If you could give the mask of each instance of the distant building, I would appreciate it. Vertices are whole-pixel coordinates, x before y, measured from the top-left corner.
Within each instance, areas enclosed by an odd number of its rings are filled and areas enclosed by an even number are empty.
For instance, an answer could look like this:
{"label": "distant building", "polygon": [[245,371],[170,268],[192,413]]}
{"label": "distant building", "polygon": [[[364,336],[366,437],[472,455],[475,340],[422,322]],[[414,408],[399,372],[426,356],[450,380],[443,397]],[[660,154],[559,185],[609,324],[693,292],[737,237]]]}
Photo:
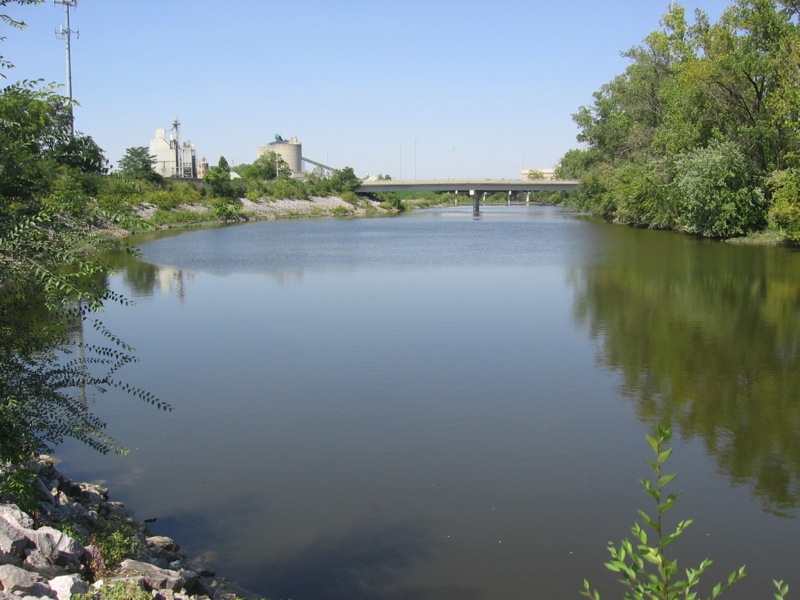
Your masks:
{"label": "distant building", "polygon": [[543,169],[526,169],[521,172],[521,178],[524,180],[534,179],[551,180],[555,180],[555,169],[551,168],[547,168]]}
{"label": "distant building", "polygon": [[154,164],[154,170],[164,177],[195,178],[199,177],[196,159],[196,153],[194,145],[189,141],[180,143],[180,122],[176,117],[173,121],[172,128],[168,137],[165,129],[161,128],[156,129],[154,138],[150,142],[149,149],[150,155],[155,157]]}

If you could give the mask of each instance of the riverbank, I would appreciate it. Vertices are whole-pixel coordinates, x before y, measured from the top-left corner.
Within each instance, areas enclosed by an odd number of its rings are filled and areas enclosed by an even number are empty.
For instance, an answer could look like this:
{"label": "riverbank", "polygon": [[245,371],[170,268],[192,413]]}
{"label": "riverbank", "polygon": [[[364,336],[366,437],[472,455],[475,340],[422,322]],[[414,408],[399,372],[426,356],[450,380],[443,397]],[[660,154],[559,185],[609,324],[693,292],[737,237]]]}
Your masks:
{"label": "riverbank", "polygon": [[172,209],[165,210],[146,203],[139,206],[136,212],[137,216],[153,224],[157,228],[165,228],[188,225],[200,225],[208,222],[287,219],[296,218],[349,217],[384,216],[398,213],[398,209],[388,207],[377,201],[368,199],[359,199],[350,203],[337,195],[304,199],[284,199],[272,200],[266,199],[252,200],[245,198],[238,198],[238,207],[222,219],[216,212],[212,204],[182,204]]}
{"label": "riverbank", "polygon": [[207,565],[190,562],[172,538],[149,535],[146,524],[135,520],[123,503],[110,500],[108,489],[97,484],[74,482],[58,471],[52,458],[42,455],[31,461],[29,467],[34,472],[32,509],[25,513],[15,504],[0,502],[0,600],[43,598],[70,600],[81,598],[96,600],[124,599],[129,600],[256,600],[257,596],[216,575]]}

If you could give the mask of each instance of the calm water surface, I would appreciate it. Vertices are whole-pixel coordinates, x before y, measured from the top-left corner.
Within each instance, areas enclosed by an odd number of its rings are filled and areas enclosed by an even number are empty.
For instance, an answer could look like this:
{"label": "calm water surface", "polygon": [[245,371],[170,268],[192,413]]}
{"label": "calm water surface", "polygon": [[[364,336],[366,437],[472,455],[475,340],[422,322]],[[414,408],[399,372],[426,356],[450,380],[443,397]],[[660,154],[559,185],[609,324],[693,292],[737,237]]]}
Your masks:
{"label": "calm water surface", "polygon": [[104,457],[70,444],[58,453],[71,477],[104,480],[141,518],[159,517],[152,530],[176,537],[186,551],[269,599],[406,599],[575,598],[585,576],[610,597],[620,597],[614,577],[603,568],[607,542],[626,536],[639,508],[651,508],[637,480],[648,475],[646,434],[658,420],[674,426],[676,450],[667,470],[681,473],[672,487],[684,492],[674,516],[696,520],[676,547],[682,561],[716,560],[706,579],[711,585],[745,562],[750,575],[730,598],[767,597],[771,578],[784,578],[800,593],[798,505],[800,498],[800,254],[785,249],[742,247],[608,225],[550,208],[489,207],[475,220],[469,207],[423,211],[398,218],[266,222],[187,233],[142,244],[143,260],[129,263],[111,279],[112,288],[136,300],[135,308],[107,307],[105,323],[136,348],[140,361],[124,375],[174,406],[168,414],[112,392],[96,399],[96,409],[131,452],[127,457]]}

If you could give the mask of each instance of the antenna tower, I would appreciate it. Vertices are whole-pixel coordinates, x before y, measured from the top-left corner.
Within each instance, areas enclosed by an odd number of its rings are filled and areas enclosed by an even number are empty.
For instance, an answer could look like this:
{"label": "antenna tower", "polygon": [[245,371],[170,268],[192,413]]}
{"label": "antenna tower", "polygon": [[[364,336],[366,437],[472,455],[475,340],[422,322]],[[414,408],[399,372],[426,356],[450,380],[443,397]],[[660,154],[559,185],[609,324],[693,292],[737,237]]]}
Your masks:
{"label": "antenna tower", "polygon": [[66,17],[66,26],[60,26],[56,31],[57,36],[66,40],[66,64],[67,86],[67,93],[69,100],[70,126],[71,137],[74,137],[74,124],[73,103],[72,84],[71,61],[71,34],[74,33],[79,37],[79,30],[72,31],[70,27],[70,8],[76,8],[78,0],[53,0],[53,4],[60,4],[65,7]]}

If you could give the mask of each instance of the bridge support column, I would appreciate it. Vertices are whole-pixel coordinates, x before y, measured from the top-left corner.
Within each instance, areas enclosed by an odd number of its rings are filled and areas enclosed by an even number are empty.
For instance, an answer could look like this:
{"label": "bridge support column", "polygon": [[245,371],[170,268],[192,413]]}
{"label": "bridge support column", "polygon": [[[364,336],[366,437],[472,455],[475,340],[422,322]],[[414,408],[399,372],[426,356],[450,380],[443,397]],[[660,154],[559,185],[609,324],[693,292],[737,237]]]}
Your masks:
{"label": "bridge support column", "polygon": [[507,193],[507,206],[511,206],[511,202],[512,192],[510,189]]}
{"label": "bridge support column", "polygon": [[487,192],[480,192],[476,190],[469,193],[473,194],[473,216],[476,216],[480,214],[480,203],[482,198],[485,198]]}
{"label": "bridge support column", "polygon": [[526,195],[526,205],[529,205],[530,203],[530,197],[531,193],[529,190]]}
{"label": "bridge support column", "polygon": [[458,190],[456,190],[455,193],[454,205],[457,206],[458,206]]}

